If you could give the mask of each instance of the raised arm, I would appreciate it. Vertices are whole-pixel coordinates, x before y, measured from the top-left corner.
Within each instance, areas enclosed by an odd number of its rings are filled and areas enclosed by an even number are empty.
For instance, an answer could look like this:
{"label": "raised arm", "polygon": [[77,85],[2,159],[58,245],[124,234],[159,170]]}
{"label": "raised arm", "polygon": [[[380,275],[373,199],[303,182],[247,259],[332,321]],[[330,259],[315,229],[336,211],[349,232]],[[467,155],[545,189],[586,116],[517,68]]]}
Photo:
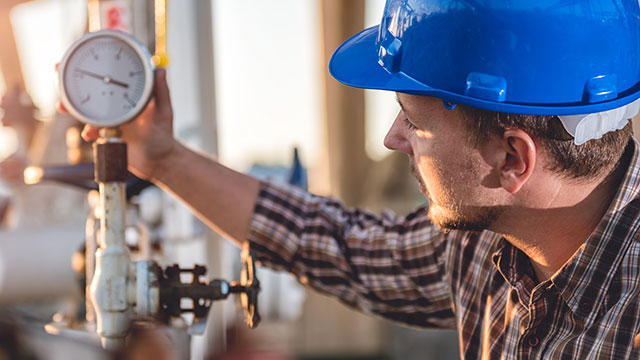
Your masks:
{"label": "raised arm", "polygon": [[[265,183],[227,168],[215,161],[185,147],[174,139],[172,125],[173,114],[164,71],[158,70],[156,77],[155,100],[137,120],[122,126],[123,138],[129,145],[129,167],[136,175],[149,179],[180,198],[204,221],[213,228],[239,243],[248,239],[259,260],[269,267],[287,270],[320,291],[337,297],[346,304],[401,322],[416,326],[433,327],[453,327],[450,286],[447,280],[446,271],[448,243],[444,234],[432,225],[424,207],[404,218],[385,216],[381,217],[355,209],[348,209],[334,199],[315,196],[296,188]],[[98,131],[88,127],[83,134],[86,140],[96,139]]]}
{"label": "raised arm", "polygon": [[[128,143],[129,165],[130,170],[141,178],[149,179],[165,190],[173,194],[190,206],[194,213],[214,229],[239,243],[245,240],[259,189],[259,182],[253,178],[225,167],[213,159],[198,153],[184,146],[173,137],[173,113],[165,70],[161,69],[156,71],[154,99],[139,118],[121,127],[123,139]],[[85,140],[92,141],[98,137],[98,129],[86,126],[83,136]]]}
{"label": "raised arm", "polygon": [[195,152],[178,143],[175,149],[167,159],[162,167],[164,169],[151,179],[162,188],[175,195],[182,200],[206,223],[238,244],[246,239],[249,224],[259,188],[258,180],[230,169],[209,158]]}
{"label": "raised arm", "polygon": [[451,242],[447,235],[431,224],[425,206],[404,217],[398,217],[389,212],[380,216],[354,208],[346,208],[339,200],[316,196],[292,186],[266,183],[261,187],[248,237],[252,249],[256,250],[258,260],[266,266],[291,272],[302,282],[351,306],[412,326],[453,328],[454,321],[448,268]]}

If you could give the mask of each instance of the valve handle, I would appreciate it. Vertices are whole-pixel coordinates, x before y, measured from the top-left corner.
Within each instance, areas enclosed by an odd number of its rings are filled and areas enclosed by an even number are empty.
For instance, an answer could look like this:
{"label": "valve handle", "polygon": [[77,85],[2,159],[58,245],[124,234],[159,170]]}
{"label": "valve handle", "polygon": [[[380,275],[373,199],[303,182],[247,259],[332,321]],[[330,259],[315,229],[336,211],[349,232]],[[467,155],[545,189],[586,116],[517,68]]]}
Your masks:
{"label": "valve handle", "polygon": [[[30,166],[25,171],[25,183],[31,185],[39,183],[43,181],[54,181],[60,183],[77,187],[86,190],[97,190],[98,186],[94,179],[94,170],[95,168],[93,163],[66,165],[57,166],[53,165],[41,166]],[[126,183],[126,195],[128,199],[139,194],[146,188],[154,185],[148,181],[140,179],[129,173]]]}
{"label": "valve handle", "polygon": [[245,322],[248,327],[253,329],[257,327],[261,319],[258,310],[258,294],[260,290],[260,285],[259,281],[255,275],[255,255],[249,248],[249,242],[244,242],[241,253],[242,265],[241,278],[240,283],[236,282],[231,282],[230,292],[239,294],[245,317]]}

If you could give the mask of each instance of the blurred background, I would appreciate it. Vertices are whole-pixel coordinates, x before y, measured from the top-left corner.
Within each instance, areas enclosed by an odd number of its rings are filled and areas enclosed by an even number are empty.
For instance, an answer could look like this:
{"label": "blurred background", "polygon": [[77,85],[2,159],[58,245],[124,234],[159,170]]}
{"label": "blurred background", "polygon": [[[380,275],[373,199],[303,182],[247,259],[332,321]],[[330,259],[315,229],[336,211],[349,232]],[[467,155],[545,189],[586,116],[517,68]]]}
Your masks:
{"label": "blurred background", "polygon": [[[91,263],[88,249],[95,243],[96,195],[85,188],[53,181],[34,181],[26,185],[23,174],[30,165],[42,168],[90,163],[90,146],[79,139],[80,123],[54,110],[59,94],[55,67],[71,43],[85,32],[109,27],[129,32],[158,54],[165,55],[175,114],[175,136],[235,169],[276,180],[292,182],[317,194],[337,196],[350,205],[363,207],[379,213],[385,209],[404,214],[425,202],[409,174],[406,156],[387,151],[381,143],[398,110],[393,93],[357,90],[340,85],[328,74],[327,63],[337,46],[356,32],[379,23],[385,1],[381,0],[0,0],[0,85],[2,125],[0,129],[0,359],[99,359],[113,356],[101,350],[95,339],[80,334],[92,317],[83,297]],[[263,287],[259,299],[263,323],[255,330],[246,329],[237,301],[215,302],[205,322],[194,332],[191,318],[133,328],[129,358],[254,359],[457,359],[459,351],[455,332],[409,329],[357,312],[329,298],[306,290],[292,277],[261,268],[257,272]],[[200,223],[182,204],[152,186],[129,199],[126,240],[132,252],[166,265],[177,263],[182,267],[205,264],[210,278],[238,279],[239,251]],[[177,335],[165,335],[176,329],[183,331]]]}

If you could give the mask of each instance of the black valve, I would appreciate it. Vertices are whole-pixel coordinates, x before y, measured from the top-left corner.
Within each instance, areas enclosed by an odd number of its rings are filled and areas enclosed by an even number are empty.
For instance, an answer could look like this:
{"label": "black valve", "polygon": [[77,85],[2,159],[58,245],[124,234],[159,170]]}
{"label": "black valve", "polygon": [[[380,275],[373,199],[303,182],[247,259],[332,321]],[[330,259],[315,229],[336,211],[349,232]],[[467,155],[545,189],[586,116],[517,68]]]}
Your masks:
{"label": "black valve", "polygon": [[[178,316],[183,313],[193,313],[196,320],[205,319],[212,301],[226,299],[229,294],[229,284],[223,280],[202,281],[201,277],[205,275],[206,271],[206,267],[200,265],[196,265],[190,269],[182,269],[177,265],[173,265],[166,268],[159,278],[160,298],[160,313],[164,315],[173,316]],[[181,306],[181,299],[192,299],[192,306],[186,308]],[[181,274],[190,274],[192,278],[190,282],[184,283],[181,280]]]}
{"label": "black valve", "polygon": [[[260,285],[255,275],[255,264],[252,252],[250,251],[247,242],[242,251],[242,269],[240,282],[234,282],[230,284],[224,280],[216,279],[208,281],[200,280],[206,274],[206,266],[196,265],[190,269],[183,269],[176,265],[169,266],[164,270],[157,268],[160,292],[160,314],[164,316],[178,316],[183,313],[194,313],[194,323],[206,318],[212,302],[225,299],[231,294],[238,294],[244,311],[246,324],[251,328],[255,328],[260,321],[257,304]],[[181,307],[181,299],[191,299],[192,307]],[[181,274],[191,274],[191,281],[182,283]]]}

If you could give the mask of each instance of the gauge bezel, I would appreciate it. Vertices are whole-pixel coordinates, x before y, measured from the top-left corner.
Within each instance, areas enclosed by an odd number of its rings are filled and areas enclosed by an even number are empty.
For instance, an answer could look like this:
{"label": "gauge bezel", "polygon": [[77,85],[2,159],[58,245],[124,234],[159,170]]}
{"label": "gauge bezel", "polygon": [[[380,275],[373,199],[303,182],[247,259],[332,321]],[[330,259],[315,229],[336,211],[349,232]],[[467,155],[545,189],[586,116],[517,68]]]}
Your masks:
{"label": "gauge bezel", "polygon": [[[61,98],[62,102],[66,109],[73,117],[82,122],[100,128],[116,127],[134,119],[145,109],[152,96],[154,81],[154,71],[155,67],[152,61],[152,57],[147,48],[129,34],[114,30],[102,30],[89,33],[74,42],[68,50],[59,66],[59,82]],[[132,48],[142,61],[144,69],[145,83],[141,97],[136,106],[121,117],[108,120],[97,120],[89,118],[73,105],[67,92],[64,79],[68,64],[76,53],[79,47],[95,39],[104,38],[114,38],[125,43]]]}

